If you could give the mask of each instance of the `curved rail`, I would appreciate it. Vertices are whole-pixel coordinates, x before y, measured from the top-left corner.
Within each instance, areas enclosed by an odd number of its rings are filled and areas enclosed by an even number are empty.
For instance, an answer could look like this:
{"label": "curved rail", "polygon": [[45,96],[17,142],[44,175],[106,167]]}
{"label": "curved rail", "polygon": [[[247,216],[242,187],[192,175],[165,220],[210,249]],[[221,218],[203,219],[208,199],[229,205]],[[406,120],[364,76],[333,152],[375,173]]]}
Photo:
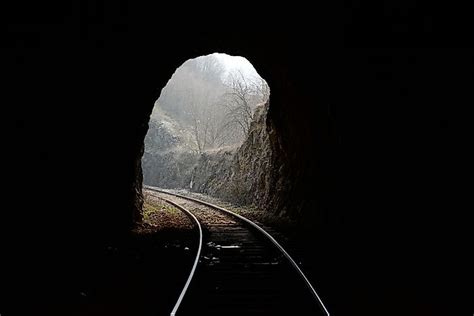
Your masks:
{"label": "curved rail", "polygon": [[[266,231],[261,227],[245,217],[228,210],[219,206],[194,198],[188,197],[178,194],[165,191],[149,186],[145,186],[145,188],[158,192],[166,194],[193,201],[223,212],[231,215],[240,219],[255,228],[267,237],[283,254],[297,271],[302,278],[321,308],[326,314],[328,316],[330,315],[327,309],[315,289],[307,278],[303,272],[293,259],[283,247]],[[174,314],[171,315],[174,316]]]}
{"label": "curved rail", "polygon": [[170,316],[175,316],[177,311],[180,306],[186,292],[194,275],[201,253],[203,236],[202,229],[200,223],[196,217],[189,211],[185,208],[167,199],[163,199],[163,200],[181,210],[187,214],[187,215],[193,219],[197,226],[199,231],[199,243],[198,248],[194,262],[191,271],[185,284],[172,311],[171,310]]}

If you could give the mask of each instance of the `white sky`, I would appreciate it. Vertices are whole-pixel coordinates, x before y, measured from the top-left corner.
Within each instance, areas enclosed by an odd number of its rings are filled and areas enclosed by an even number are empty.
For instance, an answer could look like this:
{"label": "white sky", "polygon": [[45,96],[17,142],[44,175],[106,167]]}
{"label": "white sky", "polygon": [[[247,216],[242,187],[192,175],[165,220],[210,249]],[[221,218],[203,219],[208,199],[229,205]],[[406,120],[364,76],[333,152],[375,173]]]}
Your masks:
{"label": "white sky", "polygon": [[232,56],[227,54],[219,53],[214,53],[215,56],[223,63],[226,68],[227,72],[228,73],[235,70],[240,70],[245,77],[260,77],[255,69],[252,65],[246,58],[238,56]]}

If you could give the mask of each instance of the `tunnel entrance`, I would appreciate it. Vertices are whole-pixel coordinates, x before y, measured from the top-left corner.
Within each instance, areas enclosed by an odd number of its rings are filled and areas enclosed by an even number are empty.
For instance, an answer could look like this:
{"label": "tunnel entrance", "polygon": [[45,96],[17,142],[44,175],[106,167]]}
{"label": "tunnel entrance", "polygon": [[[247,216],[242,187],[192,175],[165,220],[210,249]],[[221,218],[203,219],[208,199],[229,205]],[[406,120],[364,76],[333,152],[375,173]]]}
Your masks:
{"label": "tunnel entrance", "polygon": [[[188,60],[178,67],[162,91],[154,106],[149,123],[149,129],[145,138],[145,150],[142,158],[143,184],[168,189],[181,189],[223,196],[232,194],[223,190],[225,184],[231,180],[229,176],[236,173],[235,157],[254,129],[259,128],[256,119],[264,125],[270,91],[267,83],[257,72],[250,62],[243,57],[235,56],[219,53],[215,53]],[[231,185],[233,192],[244,192],[246,184],[240,180]]]}

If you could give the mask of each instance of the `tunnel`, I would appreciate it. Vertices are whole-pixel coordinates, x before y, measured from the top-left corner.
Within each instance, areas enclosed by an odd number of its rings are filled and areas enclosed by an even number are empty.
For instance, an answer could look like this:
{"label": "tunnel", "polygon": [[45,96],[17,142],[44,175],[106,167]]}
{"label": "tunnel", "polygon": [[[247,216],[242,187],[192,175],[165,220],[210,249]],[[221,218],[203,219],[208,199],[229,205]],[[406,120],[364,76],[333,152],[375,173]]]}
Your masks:
{"label": "tunnel", "polygon": [[[372,30],[357,11],[346,16],[352,23],[342,36],[333,21],[325,21],[327,28],[296,27],[282,31],[269,26],[246,31],[201,31],[196,28],[181,32],[170,32],[169,25],[133,14],[120,7],[102,7],[98,5],[50,14],[48,23],[12,23],[8,25],[9,82],[7,111],[9,140],[6,201],[13,205],[6,208],[2,242],[6,270],[12,277],[1,283],[7,304],[0,313],[51,310],[52,314],[73,314],[86,295],[82,287],[85,281],[99,279],[113,257],[128,245],[135,223],[140,222],[143,201],[141,160],[150,116],[155,101],[177,67],[190,58],[218,51],[247,58],[271,87],[270,105],[265,123],[274,159],[274,183],[260,203],[266,210],[292,218],[305,235],[308,251],[319,262],[313,276],[327,299],[328,309],[335,315],[442,315],[464,307],[467,295],[462,289],[467,265],[463,216],[450,197],[452,172],[442,167],[447,164],[459,168],[452,160],[455,144],[449,137],[454,129],[467,126],[457,107],[472,102],[472,51],[445,47],[429,36],[430,32],[411,21],[405,22],[414,28],[389,29],[393,20],[384,21],[387,28]],[[387,43],[373,46],[373,38],[381,38]],[[424,41],[412,47],[416,37],[425,35]],[[135,284],[124,275],[123,284]],[[127,263],[121,268],[141,269]],[[131,315],[135,311],[123,309],[122,314]],[[456,130],[457,135],[466,135],[464,131]]]}

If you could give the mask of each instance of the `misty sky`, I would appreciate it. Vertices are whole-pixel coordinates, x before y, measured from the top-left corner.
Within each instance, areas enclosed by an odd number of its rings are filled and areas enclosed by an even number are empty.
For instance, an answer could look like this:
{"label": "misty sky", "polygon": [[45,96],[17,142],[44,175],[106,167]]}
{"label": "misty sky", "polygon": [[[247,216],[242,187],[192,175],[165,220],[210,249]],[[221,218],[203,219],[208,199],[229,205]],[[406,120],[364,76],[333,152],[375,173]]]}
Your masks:
{"label": "misty sky", "polygon": [[238,56],[232,56],[227,54],[219,53],[214,53],[215,56],[223,63],[226,68],[227,72],[223,77],[225,78],[228,73],[232,71],[241,71],[245,77],[251,77],[249,78],[259,77],[258,73],[252,65],[246,58]]}

